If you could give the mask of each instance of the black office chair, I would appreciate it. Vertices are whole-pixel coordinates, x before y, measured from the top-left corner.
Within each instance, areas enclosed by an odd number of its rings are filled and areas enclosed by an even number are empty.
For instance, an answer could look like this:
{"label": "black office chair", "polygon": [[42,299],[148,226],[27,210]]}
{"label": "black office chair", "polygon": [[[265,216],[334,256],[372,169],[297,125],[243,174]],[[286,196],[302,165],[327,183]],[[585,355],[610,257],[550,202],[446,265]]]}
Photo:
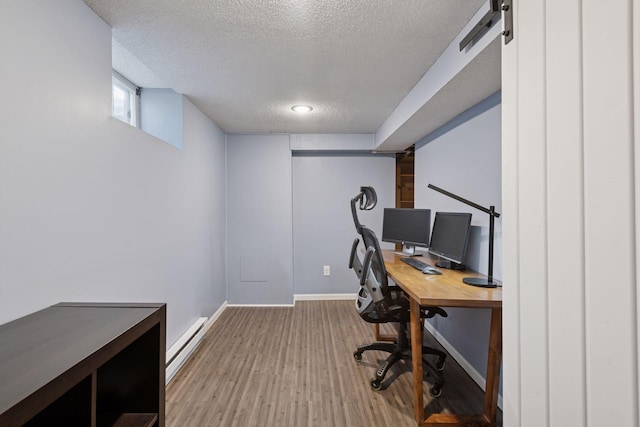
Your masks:
{"label": "black office chair", "polygon": [[[397,323],[397,335],[393,342],[376,342],[358,347],[353,356],[359,362],[362,358],[362,352],[369,350],[376,350],[390,353],[389,357],[379,366],[370,384],[374,390],[380,390],[385,377],[390,368],[400,360],[411,360],[411,345],[408,335],[408,324],[410,320],[409,302],[399,287],[389,285],[381,249],[377,237],[373,231],[360,223],[357,216],[356,203],[361,210],[372,210],[376,203],[375,190],[371,187],[362,187],[360,193],[351,200],[351,209],[356,229],[362,238],[366,251],[362,263],[357,254],[360,239],[356,238],[353,243],[349,261],[349,268],[353,268],[360,282],[360,288],[356,301],[356,308],[360,316],[369,323]],[[443,372],[446,354],[439,350],[426,346],[422,347],[424,372],[425,376],[433,375],[434,380],[430,389],[430,394],[435,397],[439,397],[444,380]],[[447,313],[439,307],[423,307],[421,311],[421,318],[429,318],[439,315],[446,317]],[[435,363],[431,363],[427,358],[430,354],[436,357]]]}

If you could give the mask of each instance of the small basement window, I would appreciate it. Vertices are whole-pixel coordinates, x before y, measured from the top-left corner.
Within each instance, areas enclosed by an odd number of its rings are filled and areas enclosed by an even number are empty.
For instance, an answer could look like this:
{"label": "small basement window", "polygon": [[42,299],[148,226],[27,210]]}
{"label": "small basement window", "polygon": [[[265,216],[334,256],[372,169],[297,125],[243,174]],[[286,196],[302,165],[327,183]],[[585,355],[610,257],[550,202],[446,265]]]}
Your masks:
{"label": "small basement window", "polygon": [[140,95],[141,91],[139,87],[114,70],[112,72],[112,116],[135,127],[139,127],[140,107]]}

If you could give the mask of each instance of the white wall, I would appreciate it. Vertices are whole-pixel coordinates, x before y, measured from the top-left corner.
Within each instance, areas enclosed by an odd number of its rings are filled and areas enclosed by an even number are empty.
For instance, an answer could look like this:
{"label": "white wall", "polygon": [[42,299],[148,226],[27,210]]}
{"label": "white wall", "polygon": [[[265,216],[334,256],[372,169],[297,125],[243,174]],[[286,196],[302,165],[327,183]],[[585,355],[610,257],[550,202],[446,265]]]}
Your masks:
{"label": "white wall", "polygon": [[230,304],[293,304],[293,260],[291,154],[289,147],[289,135],[227,135],[228,208],[227,243],[228,250],[227,265],[227,297]]}
{"label": "white wall", "polygon": [[639,425],[638,334],[638,265],[640,177],[640,6],[637,0],[616,0],[605,3],[585,0],[552,1],[528,0],[515,3],[514,40],[503,48],[503,167],[504,253],[504,426],[609,426],[631,427]]}
{"label": "white wall", "polygon": [[[377,191],[378,205],[371,211],[358,211],[360,221],[381,236],[383,211],[384,207],[395,207],[395,155],[385,155],[319,153],[293,153],[293,227],[294,249],[294,294],[355,294],[359,289],[354,272],[348,269],[349,253],[356,233],[350,208],[350,200],[358,194],[361,186],[371,186]],[[323,276],[323,265],[331,266],[331,276]]]}
{"label": "white wall", "polygon": [[3,42],[0,69],[0,91],[7,102],[0,103],[0,217],[0,324],[60,301],[159,301],[168,303],[167,345],[171,345],[198,317],[211,315],[224,301],[224,242],[219,231],[225,227],[224,192],[224,134],[184,98],[184,151],[179,150],[111,117],[111,29],[80,0],[38,1],[7,0],[0,3],[0,38]]}
{"label": "white wall", "polygon": [[[472,229],[465,262],[469,268],[486,274],[488,266],[488,231],[489,215],[428,188],[427,184],[432,184],[485,207],[495,206],[497,212],[501,213],[501,115],[500,96],[498,92],[463,113],[416,144],[415,159],[415,207],[432,209],[432,222],[436,211],[463,212],[472,212]],[[487,348],[491,310],[446,308],[449,318],[436,317],[429,322],[481,376],[485,376],[487,360]],[[502,278],[502,236],[501,217],[495,221],[494,278]]]}

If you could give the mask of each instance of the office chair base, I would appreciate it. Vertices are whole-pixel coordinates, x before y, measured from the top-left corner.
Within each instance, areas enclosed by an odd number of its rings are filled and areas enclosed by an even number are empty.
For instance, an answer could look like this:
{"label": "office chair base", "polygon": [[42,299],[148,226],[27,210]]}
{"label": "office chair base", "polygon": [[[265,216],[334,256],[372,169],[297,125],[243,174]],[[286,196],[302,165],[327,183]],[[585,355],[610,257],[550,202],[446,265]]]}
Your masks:
{"label": "office chair base", "polygon": [[376,391],[380,391],[382,388],[382,383],[379,379],[375,378],[370,381],[370,385],[372,389]]}
{"label": "office chair base", "polygon": [[[376,372],[375,377],[371,379],[370,385],[373,390],[380,391],[385,377],[390,368],[397,362],[401,360],[411,361],[412,357],[410,346],[404,346],[393,343],[381,343],[378,342],[361,346],[354,352],[353,356],[356,361],[361,361],[363,351],[372,350],[384,351],[390,353],[389,357],[381,363]],[[424,371],[423,372],[424,377],[433,376],[435,381],[430,389],[430,393],[432,397],[440,397],[444,380],[443,371],[446,358],[446,354],[436,349],[426,346],[422,346]],[[433,355],[437,357],[434,365],[426,359],[425,355]]]}
{"label": "office chair base", "polygon": [[353,355],[356,360],[359,361],[362,359],[362,352],[370,350],[375,350],[382,351],[390,353],[394,353],[398,348],[397,344],[389,342],[382,343],[380,342],[377,342],[361,346],[357,348]]}

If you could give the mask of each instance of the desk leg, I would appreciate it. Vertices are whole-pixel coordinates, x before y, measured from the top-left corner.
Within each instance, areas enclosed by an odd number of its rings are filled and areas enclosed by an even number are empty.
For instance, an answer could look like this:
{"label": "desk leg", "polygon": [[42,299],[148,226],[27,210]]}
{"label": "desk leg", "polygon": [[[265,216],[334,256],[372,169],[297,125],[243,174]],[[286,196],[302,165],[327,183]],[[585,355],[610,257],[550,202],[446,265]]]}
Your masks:
{"label": "desk leg", "polygon": [[502,308],[492,308],[488,356],[486,381],[483,416],[494,425],[496,421],[499,386],[500,371],[502,352]]}
{"label": "desk leg", "polygon": [[420,314],[420,305],[414,300],[410,298],[410,317],[411,337],[412,355],[413,377],[414,409],[414,417],[419,426],[424,422],[423,382],[422,381],[423,376],[422,365],[422,328]]}
{"label": "desk leg", "polygon": [[[489,345],[485,393],[483,409],[482,415],[436,414],[431,414],[424,422],[418,421],[419,427],[467,426],[470,427],[491,427],[495,426],[497,414],[497,406],[499,386],[500,369],[502,350],[502,308],[492,309]],[[419,400],[417,394],[414,395],[414,401],[416,406],[415,411],[416,420],[418,420],[418,403],[422,413],[424,412],[421,383],[419,388],[420,396]],[[417,393],[418,389],[415,375],[414,378],[414,393]],[[412,300],[411,313],[412,327],[413,329],[413,302]],[[414,366],[414,375],[416,368],[415,363]],[[417,354],[413,351],[412,355]]]}

